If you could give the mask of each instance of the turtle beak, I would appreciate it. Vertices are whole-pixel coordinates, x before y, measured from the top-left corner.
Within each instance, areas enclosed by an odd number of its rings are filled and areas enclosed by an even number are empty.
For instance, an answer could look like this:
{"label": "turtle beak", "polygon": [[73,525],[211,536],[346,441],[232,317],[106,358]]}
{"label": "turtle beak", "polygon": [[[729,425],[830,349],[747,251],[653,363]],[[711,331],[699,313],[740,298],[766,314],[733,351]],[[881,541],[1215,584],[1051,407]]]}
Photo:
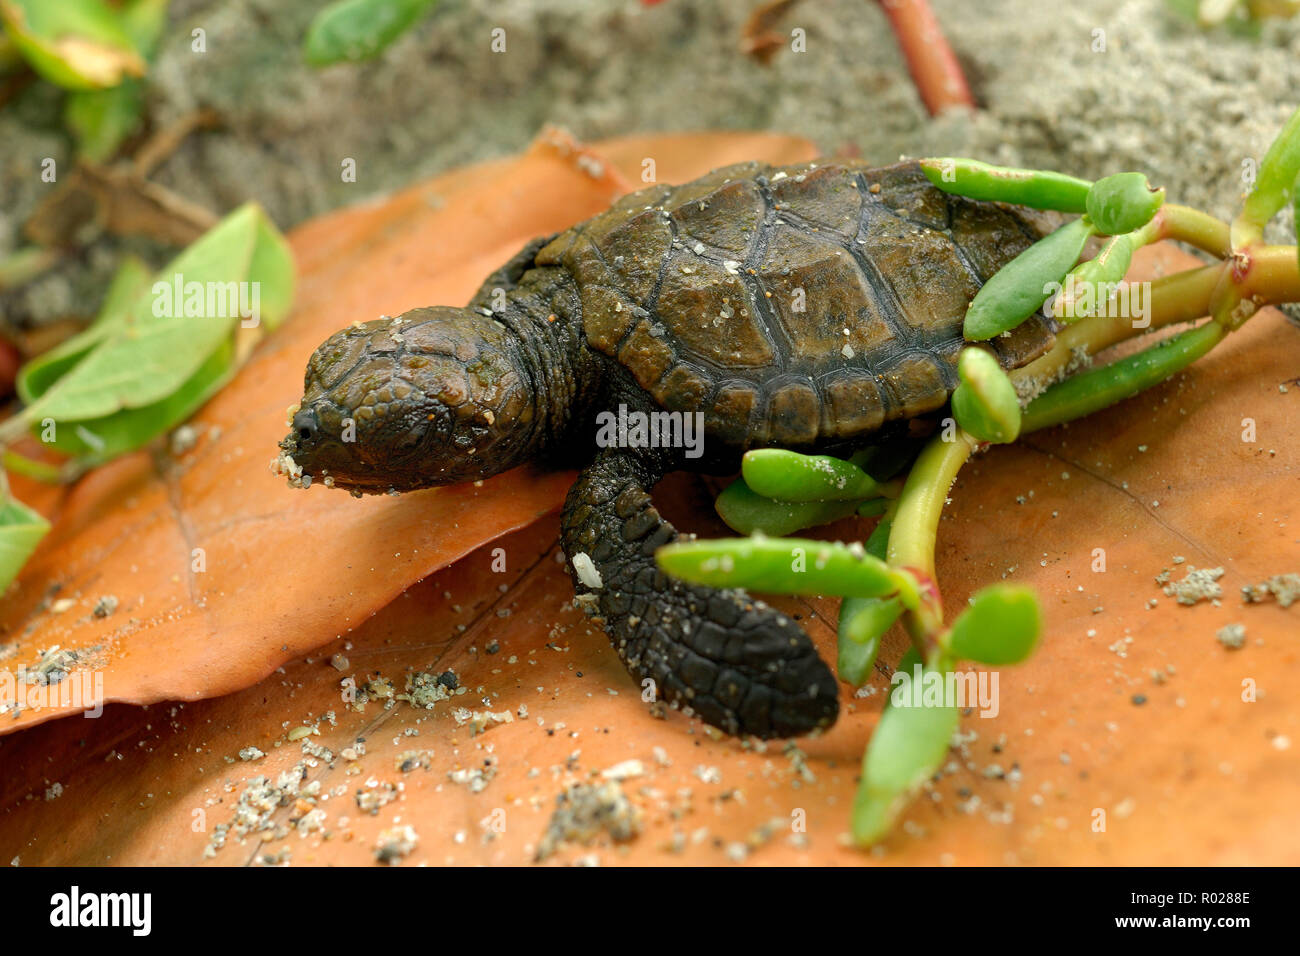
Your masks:
{"label": "turtle beak", "polygon": [[319,418],[314,406],[298,406],[291,408],[290,432],[279,442],[280,454],[272,464],[272,471],[287,478],[291,487],[309,488],[313,480],[311,469],[313,453],[320,444],[321,430]]}

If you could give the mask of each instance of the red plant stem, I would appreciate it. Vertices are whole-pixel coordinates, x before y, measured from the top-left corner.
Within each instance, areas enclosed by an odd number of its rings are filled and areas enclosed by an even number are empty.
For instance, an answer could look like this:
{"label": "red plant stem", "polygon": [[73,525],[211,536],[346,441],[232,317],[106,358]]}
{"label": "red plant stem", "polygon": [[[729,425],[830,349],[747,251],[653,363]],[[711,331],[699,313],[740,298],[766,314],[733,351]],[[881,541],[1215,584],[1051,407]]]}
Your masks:
{"label": "red plant stem", "polygon": [[960,64],[947,41],[927,0],[878,0],[893,29],[918,91],[930,114],[934,116],[948,108],[956,106],[974,109],[975,103]]}

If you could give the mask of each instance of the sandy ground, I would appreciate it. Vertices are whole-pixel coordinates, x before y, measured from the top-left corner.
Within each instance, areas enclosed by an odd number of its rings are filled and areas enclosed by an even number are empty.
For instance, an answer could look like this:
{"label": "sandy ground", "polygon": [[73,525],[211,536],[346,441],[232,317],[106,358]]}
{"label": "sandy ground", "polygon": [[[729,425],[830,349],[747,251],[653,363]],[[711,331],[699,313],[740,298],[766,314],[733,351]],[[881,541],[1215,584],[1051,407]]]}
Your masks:
{"label": "sandy ground", "polygon": [[[283,228],[338,205],[364,200],[452,166],[520,149],[549,121],[591,138],[642,130],[757,128],[801,134],[828,152],[848,150],[882,163],[904,154],[966,154],[1001,162],[1055,167],[1089,177],[1125,169],[1144,170],[1179,200],[1230,215],[1244,190],[1243,167],[1258,159],[1300,94],[1300,22],[1268,24],[1256,40],[1200,31],[1171,14],[1163,0],[1098,0],[1065,4],[1028,0],[932,0],[985,109],[931,121],[921,107],[879,8],[868,0],[805,0],[782,25],[806,31],[807,52],[784,51],[766,68],[738,53],[738,31],[756,0],[670,0],[648,9],[635,0],[450,0],[373,64],[314,70],[302,65],[297,46],[320,0],[175,0],[170,31],[151,77],[150,118],[159,125],[201,105],[221,112],[224,129],[193,136],[155,175],[155,180],[220,213],[257,197]],[[0,114],[0,257],[19,245],[18,230],[47,186],[35,172],[48,155],[65,167],[71,152],[57,120],[57,98],[41,83]],[[100,240],[75,259],[0,301],[0,319],[12,328],[91,312],[124,244],[160,264],[169,250],[137,241]],[[506,52],[490,51],[492,30],[505,30]],[[343,160],[356,160],[356,182],[343,182]],[[204,30],[206,52],[193,52],[191,36]]]}

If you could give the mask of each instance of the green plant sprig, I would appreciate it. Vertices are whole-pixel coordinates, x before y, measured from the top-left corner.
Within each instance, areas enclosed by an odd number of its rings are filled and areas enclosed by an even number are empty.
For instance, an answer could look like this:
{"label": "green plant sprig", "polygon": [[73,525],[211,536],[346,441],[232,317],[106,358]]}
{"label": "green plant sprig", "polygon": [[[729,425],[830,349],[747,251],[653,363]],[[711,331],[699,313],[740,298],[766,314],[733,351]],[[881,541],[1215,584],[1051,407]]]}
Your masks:
{"label": "green plant sprig", "polygon": [[[294,266],[288,243],[258,205],[249,202],[228,215],[155,275],[139,260],[127,258],[119,268],[96,319],[83,331],[21,367],[14,383],[24,406],[0,424],[0,457],[5,468],[42,482],[70,481],[88,469],[148,444],[186,420],[234,375],[246,350],[258,336],[277,327],[287,315],[293,298]],[[0,470],[0,590],[7,587],[49,526],[12,497],[4,471]],[[10,446],[30,435],[66,458],[56,466],[29,458]],[[256,316],[243,316],[240,309],[256,290]],[[228,299],[228,291],[243,286],[249,298]],[[211,294],[221,289],[220,301]]]}
{"label": "green plant sprig", "polygon": [[358,62],[376,58],[403,34],[414,27],[423,16],[436,6],[438,0],[335,0],[319,12],[309,26],[302,48],[304,61],[315,67],[323,67],[345,62]]}
{"label": "green plant sprig", "polygon": [[[1089,309],[1077,311],[1059,297],[1053,305],[1069,321],[1046,354],[1008,375],[982,346],[966,347],[958,360],[959,385],[952,396],[952,416],[920,450],[904,441],[865,450],[847,461],[768,450],[749,452],[742,463],[742,475],[719,496],[716,507],[730,526],[744,533],[787,534],[854,513],[881,517],[864,545],[755,537],[740,542],[697,540],[660,549],[656,558],[665,571],[683,579],[725,587],[744,586],[781,593],[841,595],[838,666],[841,678],[858,685],[870,677],[884,632],[899,622],[912,640],[891,681],[946,679],[963,659],[999,667],[1029,656],[1041,631],[1041,612],[1032,591],[1009,584],[979,591],[951,624],[947,624],[935,572],[936,534],[949,491],[962,466],[983,446],[1093,413],[1162,382],[1205,355],[1263,305],[1300,301],[1300,250],[1262,243],[1264,225],[1288,202],[1300,209],[1300,115],[1296,111],[1262,161],[1255,190],[1231,225],[1193,208],[1165,203],[1163,190],[1151,190],[1141,174],[1123,173],[1091,183],[1048,171],[1006,169],[963,158],[923,160],[921,166],[936,187],[968,197],[1082,214],[1008,263],[977,294],[966,317],[965,337],[975,343],[1013,329],[1044,305],[1067,276],[1102,287],[1122,281],[1136,249],[1166,239],[1185,242],[1222,260],[1151,281],[1143,323],[1116,320],[1095,296]],[[941,767],[959,718],[953,705],[912,706],[891,694],[866,752],[851,821],[853,838],[864,847],[886,836],[912,797]],[[1128,339],[1208,317],[1207,321],[1105,365],[1090,366],[1093,357]],[[886,459],[908,470],[900,486],[872,469]],[[1078,262],[1089,237],[1104,239],[1098,257]]]}
{"label": "green plant sprig", "polygon": [[10,43],[18,58],[43,79],[66,92],[62,106],[64,123],[76,142],[78,158],[95,163],[108,161],[141,126],[146,104],[144,77],[161,43],[170,0],[124,0],[116,5],[100,0],[5,0],[0,3],[0,38]]}

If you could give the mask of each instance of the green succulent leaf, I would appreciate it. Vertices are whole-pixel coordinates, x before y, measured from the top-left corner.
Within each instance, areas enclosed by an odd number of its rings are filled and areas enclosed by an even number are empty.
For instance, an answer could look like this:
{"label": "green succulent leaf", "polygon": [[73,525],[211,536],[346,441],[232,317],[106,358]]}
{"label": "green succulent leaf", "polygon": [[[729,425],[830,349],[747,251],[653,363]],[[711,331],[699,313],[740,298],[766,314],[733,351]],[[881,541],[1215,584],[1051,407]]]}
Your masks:
{"label": "green succulent leaf", "polygon": [[146,62],[128,32],[121,13],[101,0],[0,0],[0,19],[15,47],[36,72],[57,85],[72,90],[106,89],[117,85],[126,78],[144,76]]}
{"label": "green succulent leaf", "polygon": [[[950,706],[902,706],[894,704],[896,694],[892,694],[872,735],[863,759],[861,782],[854,801],[851,828],[854,839],[860,845],[871,845],[887,835],[912,798],[943,764],[959,720],[957,708]],[[922,668],[919,655],[911,648],[900,663],[894,679],[897,683],[901,672],[910,682],[919,673],[923,681],[929,672],[943,676],[944,670]]]}
{"label": "green succulent leaf", "polygon": [[839,615],[837,651],[837,670],[840,678],[855,687],[863,685],[869,678],[884,635],[900,617],[904,609],[899,597],[881,598],[860,598],[848,597],[842,601]]}
{"label": "green succulent leaf", "polygon": [[741,476],[719,494],[715,501],[715,510],[728,526],[739,533],[747,535],[758,533],[780,537],[808,528],[824,525],[855,514],[858,508],[856,501],[824,501],[798,502],[780,501],[762,496],[753,491]]}
{"label": "green succulent leaf", "polygon": [[995,166],[970,158],[941,157],[920,160],[921,169],[933,185],[943,191],[978,200],[995,201],[1073,213],[1083,213],[1091,182],[1055,172]]}
{"label": "green succulent leaf", "polygon": [[988,340],[1016,327],[1040,308],[1074,265],[1093,229],[1086,217],[1070,222],[1032,245],[992,276],[976,295],[966,314],[963,330],[965,339],[972,341]]}
{"label": "green succulent leaf", "polygon": [[1054,301],[1053,316],[1070,323],[1102,311],[1102,307],[1118,292],[1119,286],[1128,271],[1134,252],[1144,243],[1140,231],[1112,236],[1107,239],[1095,257],[1080,264],[1064,279],[1062,293]]}
{"label": "green succulent leaf", "polygon": [[850,598],[842,600],[839,614],[837,671],[840,679],[856,687],[867,682],[879,650],[881,639],[902,613],[902,602],[897,598]]}
{"label": "green succulent leaf", "polygon": [[0,593],[7,589],[50,528],[50,524],[42,515],[15,499],[10,498],[0,504]]}
{"label": "green succulent leaf", "polygon": [[742,460],[742,474],[746,484],[759,495],[783,501],[805,502],[812,501],[858,501],[875,496],[879,490],[877,483],[864,471],[851,461],[824,455],[806,455],[782,449],[769,448],[749,451]]}
{"label": "green succulent leaf", "polygon": [[968,347],[962,351],[958,365],[960,383],[952,395],[952,410],[958,425],[975,438],[992,443],[1011,443],[1019,436],[1021,421],[1021,410],[1018,396],[1014,385],[993,356],[982,348]]}
{"label": "green succulent leaf", "polygon": [[[840,678],[857,687],[866,682],[878,652],[881,639],[902,613],[903,607],[900,598],[864,598],[848,597],[843,599],[839,612],[837,669]],[[883,561],[887,553],[891,519],[881,519],[865,544],[865,552]]]}
{"label": "green succulent leaf", "polygon": [[975,595],[970,605],[955,620],[946,638],[948,652],[956,659],[964,659],[991,665],[1013,664],[1024,660],[1032,653],[1041,632],[1041,612],[1037,598],[1030,588],[1000,584],[983,589]]}
{"label": "green succulent leaf", "polygon": [[1132,396],[1160,382],[1186,367],[1210,351],[1226,333],[1222,325],[1211,321],[1157,343],[1145,350],[1106,365],[1085,370],[1051,386],[1028,405],[1022,414],[1022,434],[1082,417]]}
{"label": "green succulent leaf", "polygon": [[1290,201],[1300,177],[1300,107],[1289,118],[1267,152],[1258,169],[1254,188],[1244,203],[1242,219],[1260,228]]}
{"label": "green succulent leaf", "polygon": [[309,26],[303,49],[304,60],[310,65],[320,67],[346,61],[361,61],[374,58],[411,27],[435,4],[438,0],[338,0],[321,11]]}
{"label": "green succulent leaf", "polygon": [[905,591],[913,594],[915,586],[908,578],[895,572],[881,560],[866,553],[864,549],[819,540],[755,537],[737,539],[680,541],[662,547],[655,553],[659,567],[673,577],[718,588],[740,587],[768,593],[870,597],[890,596]]}
{"label": "green succulent leaf", "polygon": [[883,561],[887,558],[889,540],[893,524],[893,515],[883,518],[879,521],[864,545],[866,553]]}
{"label": "green succulent leaf", "polygon": [[1144,174],[1135,171],[1108,176],[1094,183],[1087,195],[1087,214],[1099,232],[1106,235],[1114,236],[1135,231],[1150,222],[1164,202],[1165,192],[1163,188],[1153,190]]}

